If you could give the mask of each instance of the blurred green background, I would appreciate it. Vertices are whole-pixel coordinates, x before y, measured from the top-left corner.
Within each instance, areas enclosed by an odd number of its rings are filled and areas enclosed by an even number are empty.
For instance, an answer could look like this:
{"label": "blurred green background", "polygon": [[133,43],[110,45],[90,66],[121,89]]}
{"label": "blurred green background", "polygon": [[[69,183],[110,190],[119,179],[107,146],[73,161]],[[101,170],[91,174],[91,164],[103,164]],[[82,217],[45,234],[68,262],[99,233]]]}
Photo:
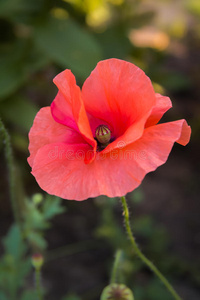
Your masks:
{"label": "blurred green background", "polygon": [[35,300],[33,272],[30,263],[30,254],[36,250],[44,253],[46,260],[43,271],[43,284],[47,299],[78,300],[98,300],[102,290],[108,283],[115,250],[121,247],[124,252],[121,270],[121,281],[126,283],[133,291],[136,300],[170,300],[171,296],[154,277],[132,254],[124,232],[119,200],[102,197],[80,203],[49,198],[43,194],[31,174],[26,160],[28,156],[28,132],[35,116],[40,107],[50,105],[58,91],[52,82],[55,75],[66,68],[72,69],[80,86],[94,68],[99,60],[114,57],[130,61],[142,68],[151,79],[156,91],[169,96],[173,103],[173,109],[166,114],[162,121],[167,121],[185,118],[192,127],[192,140],[186,148],[176,145],[170,155],[168,162],[154,173],[147,175],[141,187],[128,196],[133,228],[136,238],[142,249],[167,276],[184,299],[200,300],[200,235],[199,200],[200,104],[200,0],[140,0],[0,0],[0,116],[10,134],[15,157],[17,185],[16,193],[22,204],[24,233],[23,239],[19,233],[19,228],[13,225],[13,216],[9,198],[9,183],[6,160],[4,156],[4,143],[0,140],[1,179],[0,184],[0,234],[2,241],[0,248],[0,300]]}

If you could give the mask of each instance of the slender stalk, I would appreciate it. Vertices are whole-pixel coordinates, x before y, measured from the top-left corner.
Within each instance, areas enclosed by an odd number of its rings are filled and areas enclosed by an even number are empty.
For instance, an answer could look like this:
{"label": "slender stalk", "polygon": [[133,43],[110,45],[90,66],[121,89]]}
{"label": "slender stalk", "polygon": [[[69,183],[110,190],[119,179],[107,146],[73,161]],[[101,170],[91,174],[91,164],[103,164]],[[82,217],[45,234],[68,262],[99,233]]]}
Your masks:
{"label": "slender stalk", "polygon": [[110,284],[116,283],[117,281],[117,275],[118,275],[117,273],[119,268],[119,264],[121,259],[122,254],[122,250],[118,249],[115,256],[115,260],[113,266],[111,276]]}
{"label": "slender stalk", "polygon": [[35,286],[37,298],[37,300],[43,300],[41,289],[41,268],[36,268],[35,271]]}
{"label": "slender stalk", "polygon": [[100,242],[99,244],[98,241],[94,244],[94,242],[93,240],[89,240],[87,241],[79,242],[77,243],[61,247],[51,250],[47,252],[45,258],[45,262],[47,263],[53,260],[63,257],[76,254],[82,252],[94,249],[99,246],[100,246]]}
{"label": "slender stalk", "polygon": [[9,179],[9,183],[10,197],[13,213],[15,221],[21,229],[21,223],[19,210],[17,201],[16,192],[16,186],[15,175],[16,173],[14,161],[12,148],[11,146],[10,137],[3,123],[0,118],[0,137],[2,137],[3,142],[5,145],[5,155],[7,163],[8,173]]}
{"label": "slender stalk", "polygon": [[142,253],[137,245],[131,230],[129,216],[129,212],[125,196],[121,197],[121,198],[123,209],[124,218],[126,230],[129,238],[131,242],[133,249],[138,256],[151,270],[162,282],[174,298],[174,299],[179,300],[181,300],[180,296],[179,296],[169,282],[164,276],[150,260]]}

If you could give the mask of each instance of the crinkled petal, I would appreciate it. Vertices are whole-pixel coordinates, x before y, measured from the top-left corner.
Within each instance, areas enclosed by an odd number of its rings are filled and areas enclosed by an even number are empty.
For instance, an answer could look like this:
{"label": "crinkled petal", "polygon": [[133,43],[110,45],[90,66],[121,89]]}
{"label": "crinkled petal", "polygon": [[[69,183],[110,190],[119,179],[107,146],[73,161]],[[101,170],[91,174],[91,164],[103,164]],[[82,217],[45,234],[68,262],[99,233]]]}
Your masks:
{"label": "crinkled petal", "polygon": [[137,122],[136,122],[126,130],[125,134],[124,134],[120,136],[106,147],[102,152],[105,153],[107,153],[115,149],[120,149],[124,147],[129,144],[130,144],[138,139],[142,136],[144,128],[144,124],[146,120],[146,116]]}
{"label": "crinkled petal", "polygon": [[[166,124],[170,124],[169,125],[174,123],[175,124],[170,126],[174,127],[172,126],[176,125],[178,127],[179,125],[179,129],[177,128],[177,132],[179,130],[180,136],[179,134],[179,138],[175,141],[178,143],[184,146],[185,146],[189,143],[191,135],[191,127],[189,126],[188,125],[186,121],[184,120],[178,120],[180,121],[176,121],[168,123]],[[172,128],[171,130],[173,130]]]}
{"label": "crinkled petal", "polygon": [[46,145],[38,151],[35,158],[32,172],[42,189],[50,193],[66,199],[83,200],[91,197],[95,197],[101,195],[106,195],[110,197],[122,196],[136,188],[141,182],[145,175],[149,172],[154,170],[159,166],[165,163],[175,141],[185,144],[189,141],[190,135],[190,128],[184,120],[148,127],[144,132],[143,137],[122,149],[114,150],[108,153],[98,153],[94,161],[90,164],[85,164],[84,160],[90,149],[87,145],[67,145],[63,143],[58,144]]}
{"label": "crinkled petal", "polygon": [[91,152],[91,146],[84,144],[77,144],[55,143],[56,144],[46,145],[38,150],[33,165],[32,172],[41,188],[50,194],[56,195],[65,199],[74,200],[83,200],[91,196],[93,196],[96,189],[95,180],[96,175],[89,170],[92,170],[91,166],[93,163],[89,164],[85,164],[84,160],[88,160],[87,156],[90,156]]}
{"label": "crinkled petal", "polygon": [[54,100],[51,105],[51,109],[52,115],[55,121],[63,125],[65,125],[77,131],[79,131],[79,130],[73,115],[70,103],[66,101],[65,97],[63,95],[59,90]]}
{"label": "crinkled petal", "polygon": [[29,133],[29,148],[30,156],[28,159],[30,166],[32,166],[36,154],[38,150],[45,145],[57,142],[65,142],[69,144],[74,143],[84,143],[85,141],[80,133],[70,128],[55,121],[52,116],[50,107],[44,107],[38,112],[36,116],[32,127]]}
{"label": "crinkled petal", "polygon": [[[116,149],[111,152],[106,154],[102,152],[98,155],[102,156],[99,160],[98,168],[99,181],[98,179],[99,187],[101,190],[100,194],[105,194],[111,197],[122,196],[137,188],[147,173],[155,170],[156,168],[165,163],[174,144],[176,142],[186,145],[189,141],[191,132],[191,128],[187,124],[186,120],[180,120],[178,121],[157,125],[145,129],[143,136],[138,140],[120,150],[120,148]],[[102,186],[105,189],[102,191]]]}
{"label": "crinkled petal", "polygon": [[98,155],[100,156],[99,160],[94,160],[99,165],[95,167],[98,171],[98,179],[99,193],[108,195],[110,197],[123,196],[135,189],[141,182],[147,173],[153,171],[158,167],[165,163],[175,142],[185,145],[189,142],[191,131],[190,127],[185,120],[178,120],[180,121],[171,122],[150,127],[145,130],[143,136],[138,140],[120,150],[120,148],[116,149],[111,152],[106,154],[102,152]]}
{"label": "crinkled petal", "polygon": [[[82,90],[82,96],[87,113],[94,117],[102,120],[111,125],[112,135],[114,140],[123,135],[123,139],[126,144],[131,143],[141,137],[144,129],[144,125],[152,110],[156,103],[155,93],[150,80],[141,69],[130,63],[117,59],[110,59],[99,62],[94,70],[84,83]],[[116,144],[112,144],[112,149],[116,146]]]}
{"label": "crinkled petal", "polygon": [[145,127],[153,126],[153,125],[157,124],[167,110],[168,111],[172,106],[172,105],[171,101],[169,97],[163,96],[157,93],[156,94],[156,104],[152,110],[152,111],[145,125]]}
{"label": "crinkled petal", "polygon": [[55,120],[60,123],[69,126],[79,131],[83,136],[88,143],[94,148],[96,148],[96,142],[93,137],[90,126],[85,109],[81,96],[80,88],[76,85],[76,81],[74,76],[70,70],[65,70],[57,75],[54,79],[54,83],[55,83],[59,90],[58,94],[54,100],[51,106],[52,114]]}
{"label": "crinkled petal", "polygon": [[[157,93],[156,96],[156,104],[153,108],[150,115],[147,120],[145,124],[145,127],[153,126],[153,125],[157,124],[162,117],[164,113],[172,107],[172,104],[170,98],[168,97],[163,96]],[[108,146],[104,151],[106,153],[113,150],[114,149],[121,148],[126,145],[130,143],[131,143],[133,136],[135,140],[139,136],[135,136],[138,132],[142,133],[143,127],[143,119],[140,120],[128,129],[127,132],[130,132],[130,134],[125,136],[124,138],[124,135],[121,136]],[[131,137],[128,140],[127,137]]]}

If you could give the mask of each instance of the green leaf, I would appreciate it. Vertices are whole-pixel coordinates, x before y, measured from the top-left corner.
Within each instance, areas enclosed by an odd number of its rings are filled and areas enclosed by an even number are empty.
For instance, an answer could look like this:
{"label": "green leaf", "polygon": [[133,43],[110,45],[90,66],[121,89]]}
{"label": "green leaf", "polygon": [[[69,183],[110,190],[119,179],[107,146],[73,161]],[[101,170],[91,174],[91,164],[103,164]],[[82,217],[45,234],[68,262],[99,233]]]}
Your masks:
{"label": "green leaf", "polygon": [[17,96],[18,97],[13,97],[8,100],[4,102],[0,102],[0,107],[1,115],[4,120],[13,124],[17,126],[26,131],[28,131],[32,125],[35,116],[38,111],[38,107],[27,99]]}
{"label": "green leaf", "polygon": [[35,300],[36,298],[35,290],[26,290],[28,291],[24,291],[20,299],[21,300]]}
{"label": "green leaf", "polygon": [[121,58],[121,59],[129,55],[132,49],[132,46],[128,38],[126,33],[126,29],[120,26],[117,27],[110,28],[105,31],[105,32],[97,34],[97,37],[103,49],[105,57],[108,58],[113,57],[117,58]]}
{"label": "green leaf", "polygon": [[[5,293],[4,295],[4,293],[0,291],[0,300],[9,300],[6,295]],[[27,298],[27,300],[28,300],[28,299]]]}
{"label": "green leaf", "polygon": [[65,208],[61,206],[61,199],[57,197],[50,197],[52,196],[48,197],[46,198],[48,199],[44,200],[43,212],[43,216],[45,219],[49,219],[53,217],[58,214],[63,213],[65,210]]}
{"label": "green leaf", "polygon": [[38,14],[42,8],[44,4],[44,0],[33,0],[35,1],[29,0],[0,0],[0,16],[3,18],[7,18],[14,22],[19,21],[23,22],[24,20],[27,21],[31,15],[35,16],[37,12]]}
{"label": "green leaf", "polygon": [[153,279],[150,283],[148,287],[146,287],[146,292],[147,299],[152,300],[160,300],[162,297],[162,300],[168,300],[169,298],[169,293],[167,293],[164,286],[160,284],[160,281],[156,279]]}
{"label": "green leaf", "polygon": [[72,72],[76,75],[81,77],[86,78],[93,69],[98,61],[101,59],[101,52],[99,44],[96,41],[91,34],[90,34],[73,21],[69,19],[60,20],[52,17],[42,21],[36,26],[34,36],[36,45],[41,49],[55,62],[64,68],[71,68]]}
{"label": "green leaf", "polygon": [[16,295],[18,290],[23,284],[25,278],[30,271],[31,267],[30,258],[25,258],[24,256],[27,248],[23,241],[21,237],[19,228],[14,224],[9,231],[7,236],[4,238],[3,242],[5,249],[5,254],[2,259],[0,263],[0,289],[6,292],[10,295],[9,299],[15,299],[15,295]]}
{"label": "green leaf", "polygon": [[41,249],[45,249],[47,245],[47,243],[40,233],[34,232],[30,232],[27,238],[28,238],[31,243],[35,246]]}
{"label": "green leaf", "polygon": [[4,238],[3,242],[5,249],[6,253],[11,255],[12,256],[17,260],[18,260],[25,254],[26,248],[25,244],[23,242],[20,231],[18,226],[14,225],[13,225],[9,231],[7,236]]}
{"label": "green leaf", "polygon": [[29,38],[25,39],[18,39],[18,41],[9,45],[0,47],[0,67],[1,65],[0,72],[0,100],[2,100],[15,92],[29,79],[31,74],[36,71],[45,66],[50,60],[41,52],[41,50],[34,46],[31,42]]}
{"label": "green leaf", "polygon": [[26,220],[25,225],[27,232],[29,235],[28,231],[31,230],[43,230],[49,227],[49,225],[46,221],[43,215],[43,214],[37,207],[34,203],[28,201],[26,202],[27,208],[27,217],[25,217]]}
{"label": "green leaf", "polygon": [[50,61],[48,57],[39,49],[33,45],[31,44],[30,46],[28,55],[26,61],[24,65],[25,70],[27,74],[31,74],[34,73],[34,72],[44,68],[44,67],[50,63]]}
{"label": "green leaf", "polygon": [[22,284],[26,276],[28,275],[32,268],[31,262],[30,258],[26,258],[25,260],[25,258],[19,263],[17,271],[17,280],[19,283],[18,285]]}
{"label": "green leaf", "polygon": [[1,52],[0,61],[0,67],[1,65],[0,72],[0,100],[1,100],[14,92],[19,88],[26,79],[25,72],[22,63],[20,62],[20,58],[14,47],[13,48],[13,52],[11,56],[10,52],[2,54]]}

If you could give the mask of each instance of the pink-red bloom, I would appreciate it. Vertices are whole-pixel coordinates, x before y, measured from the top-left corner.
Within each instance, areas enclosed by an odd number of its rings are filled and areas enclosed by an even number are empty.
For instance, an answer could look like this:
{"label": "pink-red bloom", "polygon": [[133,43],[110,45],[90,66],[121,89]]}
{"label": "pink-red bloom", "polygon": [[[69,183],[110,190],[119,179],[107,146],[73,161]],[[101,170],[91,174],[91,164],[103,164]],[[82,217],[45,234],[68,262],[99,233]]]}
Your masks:
{"label": "pink-red bloom", "polygon": [[[163,115],[172,105],[169,98],[155,93],[150,80],[143,71],[131,63],[116,59],[110,59],[99,62],[91,74],[86,80],[81,90],[76,84],[75,78],[70,70],[65,70],[53,79],[59,90],[51,106],[42,108],[36,116],[29,134],[30,143],[29,147],[30,155],[28,162],[32,168],[32,172],[41,188],[50,194],[56,195],[66,199],[82,200],[101,195],[106,195],[110,197],[122,196],[136,188],[141,182],[147,173],[154,170],[159,166],[165,163],[174,143],[186,145],[190,138],[191,130],[186,121],[182,120],[161,124],[157,124]],[[105,135],[102,141],[96,134]]]}

